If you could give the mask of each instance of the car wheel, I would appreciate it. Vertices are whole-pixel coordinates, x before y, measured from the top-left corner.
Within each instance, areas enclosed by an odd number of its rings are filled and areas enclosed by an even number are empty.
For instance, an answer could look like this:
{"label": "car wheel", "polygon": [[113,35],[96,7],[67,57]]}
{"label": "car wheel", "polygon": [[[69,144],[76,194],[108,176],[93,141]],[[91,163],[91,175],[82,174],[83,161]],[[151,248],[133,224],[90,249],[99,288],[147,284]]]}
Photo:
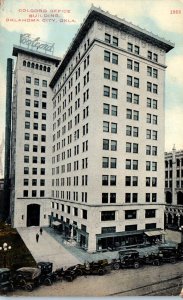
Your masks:
{"label": "car wheel", "polygon": [[48,286],[52,285],[52,282],[50,278],[46,278],[44,282],[44,284]]}
{"label": "car wheel", "polygon": [[170,261],[170,263],[175,264],[176,263],[176,259],[175,258],[171,258]]}
{"label": "car wheel", "polygon": [[82,276],[83,275],[83,271],[80,269],[77,270],[78,276]]}
{"label": "car wheel", "polygon": [[120,264],[116,262],[116,263],[113,264],[113,269],[115,270],[119,270],[120,268]]}
{"label": "car wheel", "polygon": [[98,275],[102,276],[103,274],[104,276],[104,270],[103,269],[99,269],[98,271]]}
{"label": "car wheel", "polygon": [[155,260],[153,263],[154,266],[160,266],[160,261],[159,260]]}
{"label": "car wheel", "polygon": [[134,264],[134,268],[137,269],[138,269],[140,265],[139,262],[135,262]]}
{"label": "car wheel", "polygon": [[31,284],[26,284],[25,289],[27,291],[31,292],[33,289],[33,285]]}

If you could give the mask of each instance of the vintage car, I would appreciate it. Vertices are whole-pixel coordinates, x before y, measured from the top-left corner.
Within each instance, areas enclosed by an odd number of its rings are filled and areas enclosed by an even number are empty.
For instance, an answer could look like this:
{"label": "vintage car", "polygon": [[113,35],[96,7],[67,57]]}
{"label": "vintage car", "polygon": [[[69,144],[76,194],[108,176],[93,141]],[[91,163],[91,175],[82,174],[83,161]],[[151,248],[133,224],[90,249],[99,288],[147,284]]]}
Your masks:
{"label": "vintage car", "polygon": [[28,291],[32,291],[33,289],[41,284],[40,279],[41,275],[41,271],[39,268],[27,267],[22,267],[15,271],[15,272],[12,278],[14,287],[17,289],[24,289]]}
{"label": "vintage car", "polygon": [[113,259],[112,261],[112,265],[113,269],[117,270],[121,268],[130,267],[132,267],[136,269],[140,267],[141,264],[142,266],[142,259],[139,255],[139,252],[135,250],[125,250],[123,251],[119,251],[119,259]]}
{"label": "vintage car", "polygon": [[43,284],[47,285],[51,285],[53,282],[57,281],[57,277],[55,273],[55,272],[51,271],[53,270],[53,263],[49,262],[39,262],[37,265],[37,266],[41,271],[40,282]]}
{"label": "vintage car", "polygon": [[0,291],[3,292],[13,291],[14,289],[13,283],[11,279],[11,273],[10,269],[6,268],[0,268]]}
{"label": "vintage car", "polygon": [[176,262],[178,258],[179,260],[179,253],[177,247],[173,245],[173,246],[166,245],[162,245],[158,247],[159,251],[159,255],[161,256],[163,262],[177,263]]}
{"label": "vintage car", "polygon": [[78,275],[101,275],[99,276],[106,274],[110,269],[110,264],[109,264],[107,259],[103,259],[105,260],[101,260],[94,262],[96,261],[91,262],[87,262],[83,264],[79,264],[77,265],[77,269]]}

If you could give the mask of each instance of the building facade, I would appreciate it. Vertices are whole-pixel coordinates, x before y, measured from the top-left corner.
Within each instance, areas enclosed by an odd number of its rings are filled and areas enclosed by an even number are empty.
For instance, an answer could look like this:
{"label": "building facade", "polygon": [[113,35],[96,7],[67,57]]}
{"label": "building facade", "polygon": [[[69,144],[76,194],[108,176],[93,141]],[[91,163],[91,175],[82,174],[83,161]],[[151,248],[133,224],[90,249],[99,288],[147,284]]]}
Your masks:
{"label": "building facade", "polygon": [[59,59],[50,55],[31,50],[21,46],[13,46],[13,54],[16,58],[16,64],[14,72],[13,81],[12,124],[11,147],[11,197],[10,202],[12,223],[14,227],[22,227],[34,225],[40,225],[44,226],[48,225],[48,216],[50,212],[51,182],[50,174],[51,164],[50,156],[51,150],[51,134],[52,129],[51,118],[51,112],[52,106],[50,100],[52,97],[52,92],[49,86],[50,78],[54,72],[60,61]]}
{"label": "building facade", "polygon": [[126,245],[143,242],[144,237],[159,236],[164,226],[164,111],[165,58],[166,53],[174,47],[172,43],[99,9],[92,7],[76,35],[50,83],[54,95],[52,101],[53,126],[52,139],[52,157],[51,220],[56,220],[62,222],[62,228],[67,234],[76,235],[78,243],[89,251],[94,251],[117,245]]}
{"label": "building facade", "polygon": [[14,45],[13,54],[17,59],[14,77],[12,119],[12,154],[11,175],[12,179],[11,200],[11,213],[13,225],[17,227],[36,225],[60,224],[60,228],[66,235],[75,236],[79,245],[90,252],[111,247],[141,243],[146,239],[161,237],[164,227],[164,92],[166,63],[165,56],[175,45],[141,28],[92,6],[86,18],[80,27],[61,63],[58,58]]}
{"label": "building facade", "polygon": [[165,155],[165,197],[166,201],[165,212],[165,226],[168,228],[179,229],[182,225],[183,227],[183,152],[182,150],[178,151],[176,151],[175,147],[174,147],[171,152],[166,152]]}

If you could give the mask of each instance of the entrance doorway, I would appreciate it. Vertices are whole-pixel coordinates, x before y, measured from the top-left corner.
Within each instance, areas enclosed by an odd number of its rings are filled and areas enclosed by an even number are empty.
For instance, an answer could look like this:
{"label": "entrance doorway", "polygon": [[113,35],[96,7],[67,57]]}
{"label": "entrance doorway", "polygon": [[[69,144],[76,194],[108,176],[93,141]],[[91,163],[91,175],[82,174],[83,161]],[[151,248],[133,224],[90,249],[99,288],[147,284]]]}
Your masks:
{"label": "entrance doorway", "polygon": [[36,204],[29,204],[31,205],[27,205],[27,227],[32,226],[39,226],[40,224],[40,205]]}

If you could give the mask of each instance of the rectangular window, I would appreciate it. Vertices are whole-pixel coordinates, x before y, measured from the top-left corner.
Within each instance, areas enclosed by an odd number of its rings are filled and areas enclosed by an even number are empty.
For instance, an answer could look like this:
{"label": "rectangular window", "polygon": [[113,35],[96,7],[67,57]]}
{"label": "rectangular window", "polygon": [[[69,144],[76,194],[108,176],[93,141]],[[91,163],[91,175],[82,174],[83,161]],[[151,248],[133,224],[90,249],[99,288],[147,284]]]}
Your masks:
{"label": "rectangular window", "polygon": [[131,194],[129,193],[125,193],[125,203],[130,203],[131,201]]}
{"label": "rectangular window", "polygon": [[132,103],[132,93],[127,92],[127,94],[126,98],[127,102]]}
{"label": "rectangular window", "polygon": [[130,154],[131,150],[131,143],[127,142],[126,145],[126,152],[129,152]]}
{"label": "rectangular window", "polygon": [[34,85],[39,85],[39,79],[38,78],[34,78]]}
{"label": "rectangular window", "polygon": [[108,203],[108,193],[102,193],[102,203]]}
{"label": "rectangular window", "polygon": [[26,88],[26,95],[31,95],[31,89],[30,88]]}
{"label": "rectangular window", "polygon": [[158,70],[157,69],[153,69],[153,76],[154,78],[158,78]]}
{"label": "rectangular window", "polygon": [[116,168],[117,166],[117,159],[115,158],[111,158],[110,161],[110,168]]}
{"label": "rectangular window", "polygon": [[25,106],[30,106],[31,101],[29,100],[31,99],[25,99]]}
{"label": "rectangular window", "polygon": [[147,74],[148,76],[152,76],[152,67],[147,66]]}
{"label": "rectangular window", "polygon": [[112,88],[112,97],[113,99],[117,99],[118,97],[118,90],[114,88]]}
{"label": "rectangular window", "polygon": [[131,109],[127,109],[126,112],[126,118],[128,119],[132,119],[132,110]]}
{"label": "rectangular window", "polygon": [[108,184],[108,175],[102,175],[102,184],[103,186],[107,186]]}
{"label": "rectangular window", "polygon": [[133,52],[133,44],[129,43],[127,45],[127,49],[129,52]]}
{"label": "rectangular window", "polygon": [[156,62],[158,62],[158,55],[155,53],[153,53],[153,60]]}
{"label": "rectangular window", "polygon": [[128,76],[127,74],[127,84],[128,86],[132,86],[132,76]]}
{"label": "rectangular window", "polygon": [[102,211],[101,214],[101,221],[114,221],[115,219],[115,211]]}
{"label": "rectangular window", "polygon": [[158,85],[154,84],[153,85],[153,93],[157,94],[158,92]]}
{"label": "rectangular window", "polygon": [[118,64],[118,55],[117,55],[113,53],[112,54],[112,63],[114,64]]}
{"label": "rectangular window", "polygon": [[132,65],[133,67],[132,60],[131,59],[127,59],[127,68],[132,70]]}
{"label": "rectangular window", "polygon": [[134,71],[139,72],[139,63],[135,61],[134,62]]}
{"label": "rectangular window", "polygon": [[148,59],[152,60],[152,52],[150,51],[148,51],[147,56]]}
{"label": "rectangular window", "polygon": [[110,175],[110,185],[112,186],[116,186],[116,176],[114,175]]}
{"label": "rectangular window", "polygon": [[116,203],[116,193],[110,193],[110,203]]}
{"label": "rectangular window", "polygon": [[110,52],[109,52],[105,50],[104,53],[104,60],[110,62]]}
{"label": "rectangular window", "polygon": [[105,42],[107,43],[111,43],[111,35],[110,35],[106,33],[105,34]]}
{"label": "rectangular window", "polygon": [[135,120],[139,120],[139,111],[134,110],[133,113],[133,119]]}
{"label": "rectangular window", "polygon": [[134,76],[134,87],[139,88],[139,78],[135,78]]}
{"label": "rectangular window", "polygon": [[109,115],[110,113],[110,105],[109,104],[105,104],[104,102],[103,107],[103,113]]}
{"label": "rectangular window", "polygon": [[140,50],[139,46],[135,45],[134,48],[134,53],[139,55],[140,51]]}
{"label": "rectangular window", "polygon": [[113,37],[112,42],[113,46],[118,46],[118,38],[114,36]]}
{"label": "rectangular window", "polygon": [[117,133],[117,123],[111,123],[111,133]]}
{"label": "rectangular window", "polygon": [[104,78],[106,79],[110,79],[110,69],[104,68]]}
{"label": "rectangular window", "polygon": [[105,168],[109,168],[109,158],[107,157],[103,157],[102,162],[102,167]]}
{"label": "rectangular window", "polygon": [[118,80],[118,72],[112,70],[112,80],[117,82]]}
{"label": "rectangular window", "polygon": [[150,202],[150,193],[146,193],[146,202]]}
{"label": "rectangular window", "polygon": [[125,185],[127,186],[131,186],[131,176],[126,176],[125,179]]}
{"label": "rectangular window", "polygon": [[107,97],[110,97],[110,87],[106,86],[104,86],[104,91],[103,95]]}
{"label": "rectangular window", "polygon": [[31,77],[27,76],[26,77],[26,83],[31,83]]}
{"label": "rectangular window", "polygon": [[117,141],[113,140],[111,140],[111,151],[117,151]]}
{"label": "rectangular window", "polygon": [[103,150],[109,150],[109,140],[105,139],[103,139]]}
{"label": "rectangular window", "polygon": [[39,97],[39,90],[36,90],[35,88],[34,92],[34,96]]}
{"label": "rectangular window", "polygon": [[117,106],[112,105],[111,108],[111,115],[113,116],[117,116]]}
{"label": "rectangular window", "polygon": [[146,209],[145,212],[145,218],[155,218],[156,216],[156,210],[154,209]]}
{"label": "rectangular window", "polygon": [[137,215],[137,211],[135,210],[126,210],[125,213],[125,219],[136,219]]}
{"label": "rectangular window", "polygon": [[109,122],[103,121],[103,132],[109,132]]}
{"label": "rectangular window", "polygon": [[151,92],[152,90],[152,83],[148,82],[147,83],[147,91]]}

